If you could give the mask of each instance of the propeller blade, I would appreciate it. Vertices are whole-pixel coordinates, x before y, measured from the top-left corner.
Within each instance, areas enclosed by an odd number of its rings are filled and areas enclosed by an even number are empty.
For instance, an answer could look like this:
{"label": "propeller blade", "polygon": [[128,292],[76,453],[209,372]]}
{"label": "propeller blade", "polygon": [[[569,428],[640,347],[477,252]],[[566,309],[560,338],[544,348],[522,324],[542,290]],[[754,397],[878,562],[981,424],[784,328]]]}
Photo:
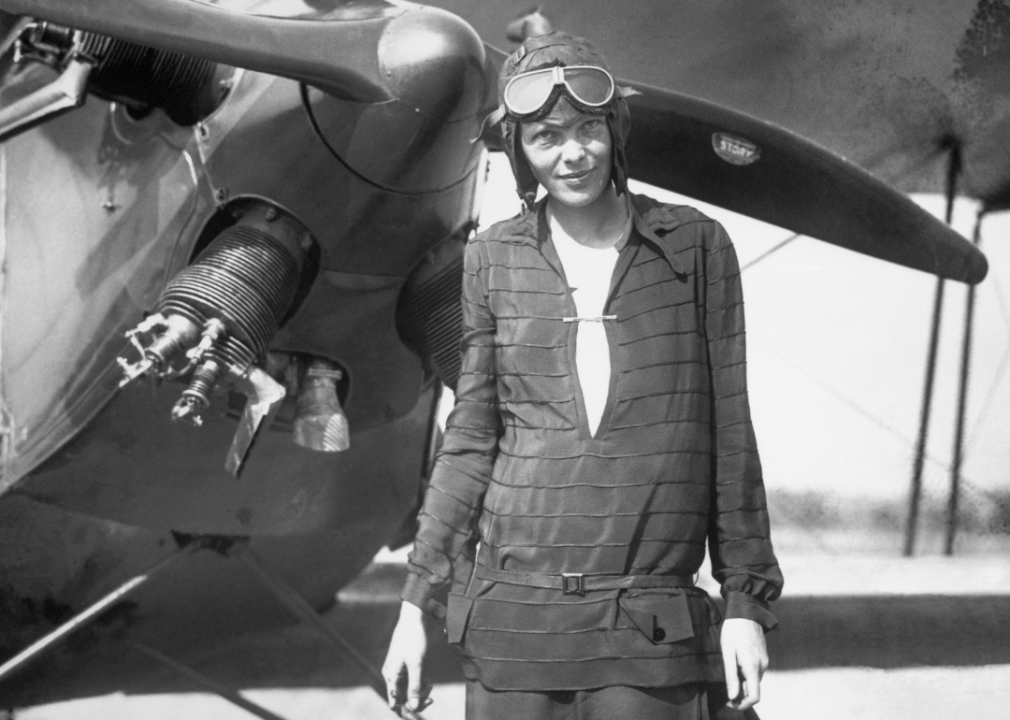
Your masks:
{"label": "propeller blade", "polygon": [[632,177],[841,247],[950,279],[975,284],[985,277],[988,266],[984,255],[971,243],[914,203],[911,199],[845,159],[785,129],[706,101],[641,84],[620,82],[643,93],[628,98],[633,123],[626,151]]}
{"label": "propeller blade", "polygon": [[317,19],[258,16],[193,0],[89,0],[85,2],[68,2],[64,0],[1,0],[0,5],[5,11],[27,15],[79,29],[112,36],[144,45],[202,57],[216,62],[296,79],[348,99],[363,102],[380,102],[391,98],[376,54],[380,38],[390,19],[408,12],[409,8],[384,3],[356,4],[351,8],[339,7]]}

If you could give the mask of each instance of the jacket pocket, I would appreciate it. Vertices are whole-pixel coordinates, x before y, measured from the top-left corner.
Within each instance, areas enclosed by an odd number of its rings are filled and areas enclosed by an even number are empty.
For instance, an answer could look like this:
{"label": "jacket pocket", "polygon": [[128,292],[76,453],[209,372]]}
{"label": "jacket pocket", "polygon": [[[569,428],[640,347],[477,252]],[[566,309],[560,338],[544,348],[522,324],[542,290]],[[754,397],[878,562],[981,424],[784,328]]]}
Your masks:
{"label": "jacket pocket", "polygon": [[642,633],[654,644],[663,644],[676,642],[692,638],[695,634],[686,594],[663,595],[659,594],[643,594],[634,596],[626,596],[619,599],[620,606]]}
{"label": "jacket pocket", "polygon": [[449,593],[446,612],[446,632],[448,644],[460,644],[464,635],[474,599],[461,594]]}

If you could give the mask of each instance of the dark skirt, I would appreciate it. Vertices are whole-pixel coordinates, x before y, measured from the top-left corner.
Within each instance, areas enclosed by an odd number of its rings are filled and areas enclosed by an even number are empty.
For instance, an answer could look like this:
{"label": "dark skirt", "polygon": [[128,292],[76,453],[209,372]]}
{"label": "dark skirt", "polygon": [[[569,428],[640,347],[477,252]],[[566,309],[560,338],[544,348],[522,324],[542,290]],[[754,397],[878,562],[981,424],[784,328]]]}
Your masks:
{"label": "dark skirt", "polygon": [[726,707],[725,686],[695,684],[663,688],[643,688],[616,686],[588,690],[566,691],[498,691],[486,689],[478,681],[468,681],[466,689],[466,720],[612,720],[619,718],[638,720],[759,720],[754,710],[739,712]]}

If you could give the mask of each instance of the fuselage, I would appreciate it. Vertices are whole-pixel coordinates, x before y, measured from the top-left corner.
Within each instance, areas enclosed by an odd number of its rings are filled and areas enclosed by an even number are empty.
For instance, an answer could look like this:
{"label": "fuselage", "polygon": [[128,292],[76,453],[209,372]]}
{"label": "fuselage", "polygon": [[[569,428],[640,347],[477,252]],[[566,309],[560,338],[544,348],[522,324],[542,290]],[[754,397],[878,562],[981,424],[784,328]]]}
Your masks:
{"label": "fuselage", "polygon": [[[4,271],[2,305],[3,476],[0,480],[0,655],[7,657],[110,588],[175,550],[180,536],[228,536],[250,542],[310,602],[321,607],[400,529],[417,503],[430,449],[437,382],[428,357],[405,337],[426,331],[404,326],[404,306],[435,271],[440,283],[458,283],[458,250],[475,221],[476,199],[484,173],[482,144],[474,144],[486,98],[483,49],[473,32],[448,13],[376,2],[357,7],[357,17],[338,17],[342,7],[271,2],[253,10],[330,23],[341,33],[355,22],[381,24],[372,52],[387,73],[391,98],[365,103],[291,78],[227,67],[218,73],[228,87],[220,106],[191,126],[180,125],[159,109],[141,114],[128,102],[90,96],[83,107],[15,136],[0,146],[0,203]],[[321,358],[341,369],[340,397],[351,432],[349,450],[333,453],[306,449],[291,442],[296,400],[290,395],[249,452],[239,480],[226,473],[224,463],[245,399],[227,387],[218,388],[199,428],[171,422],[171,408],[184,384],[138,379],[122,388],[117,358],[130,351],[124,334],[154,308],[168,284],[250,203],[278,209],[298,220],[311,237],[312,262],[294,304],[259,364],[268,369],[280,358]],[[266,626],[292,621],[239,563],[212,553],[197,553],[137,592],[128,631],[169,653]],[[45,683],[45,663],[3,681],[5,695],[20,703],[100,691]],[[52,69],[29,64],[10,68],[1,89],[8,102],[53,78]],[[400,86],[425,90],[417,102]],[[461,86],[446,67],[468,74]]]}

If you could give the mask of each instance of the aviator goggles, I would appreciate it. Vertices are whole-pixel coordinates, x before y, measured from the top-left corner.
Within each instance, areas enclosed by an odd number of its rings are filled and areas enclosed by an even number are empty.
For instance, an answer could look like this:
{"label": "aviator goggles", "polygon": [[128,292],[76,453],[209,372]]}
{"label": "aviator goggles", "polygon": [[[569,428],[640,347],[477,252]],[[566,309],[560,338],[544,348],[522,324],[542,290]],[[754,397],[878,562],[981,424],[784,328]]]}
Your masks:
{"label": "aviator goggles", "polygon": [[542,109],[551,98],[557,86],[562,86],[574,101],[588,108],[597,108],[607,105],[613,98],[616,88],[613,76],[603,68],[592,66],[554,66],[517,75],[508,81],[504,91],[504,104],[509,113],[518,117],[528,116]]}

